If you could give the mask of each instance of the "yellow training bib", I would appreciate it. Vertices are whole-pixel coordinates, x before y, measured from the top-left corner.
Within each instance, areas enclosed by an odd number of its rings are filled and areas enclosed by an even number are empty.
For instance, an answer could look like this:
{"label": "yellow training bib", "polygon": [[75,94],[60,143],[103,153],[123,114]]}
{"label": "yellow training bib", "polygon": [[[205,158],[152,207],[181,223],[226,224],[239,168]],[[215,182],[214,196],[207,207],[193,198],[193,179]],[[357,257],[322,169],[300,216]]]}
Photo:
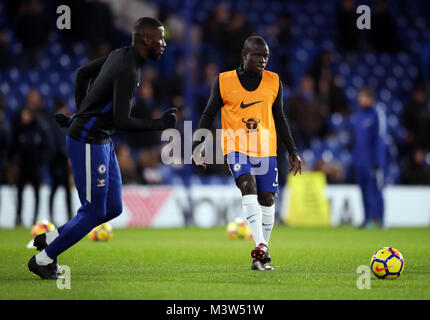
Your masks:
{"label": "yellow training bib", "polygon": [[264,70],[261,82],[258,88],[253,91],[248,91],[242,86],[235,70],[222,73],[219,76],[220,93],[224,104],[221,110],[222,132],[222,147],[224,155],[233,152],[240,152],[252,157],[265,157],[277,155],[277,138],[275,124],[272,112],[272,107],[279,90],[279,76],[275,73]]}

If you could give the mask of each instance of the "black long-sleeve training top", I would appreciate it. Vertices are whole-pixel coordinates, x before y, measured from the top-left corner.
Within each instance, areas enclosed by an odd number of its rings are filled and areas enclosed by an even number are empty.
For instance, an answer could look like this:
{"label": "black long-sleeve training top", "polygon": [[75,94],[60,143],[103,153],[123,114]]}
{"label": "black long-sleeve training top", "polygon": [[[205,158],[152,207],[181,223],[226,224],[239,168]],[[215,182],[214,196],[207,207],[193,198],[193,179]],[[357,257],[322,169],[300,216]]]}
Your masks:
{"label": "black long-sleeve training top", "polygon": [[[277,134],[281,139],[285,145],[290,155],[297,155],[297,149],[294,143],[286,117],[283,108],[283,86],[280,79],[278,94],[272,106],[272,112],[276,128]],[[219,84],[219,77],[217,77],[212,86],[210,95],[205,109],[202,114],[199,124],[198,129],[203,128],[210,129],[216,114],[223,106],[224,104],[221,96]],[[253,91],[258,88],[262,79],[262,74],[259,75],[245,71],[242,65],[236,70],[241,85],[248,91]],[[193,150],[202,142],[196,140],[193,144]]]}
{"label": "black long-sleeve training top", "polygon": [[162,119],[146,119],[134,118],[130,116],[131,106],[133,95],[140,82],[140,68],[145,62],[134,47],[130,45],[113,51],[106,57],[94,60],[83,66],[77,70],[75,84],[75,99],[77,111],[67,132],[70,137],[91,144],[104,144],[109,142],[116,129],[130,131],[163,130],[163,123]]}

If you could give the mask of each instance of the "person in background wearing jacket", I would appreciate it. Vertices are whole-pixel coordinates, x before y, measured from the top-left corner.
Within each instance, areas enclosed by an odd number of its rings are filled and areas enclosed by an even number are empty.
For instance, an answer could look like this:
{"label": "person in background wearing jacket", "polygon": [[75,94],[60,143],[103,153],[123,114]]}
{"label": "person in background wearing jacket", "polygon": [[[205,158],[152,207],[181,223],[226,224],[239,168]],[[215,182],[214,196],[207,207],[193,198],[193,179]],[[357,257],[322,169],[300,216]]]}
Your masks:
{"label": "person in background wearing jacket", "polygon": [[370,88],[365,87],[359,90],[357,98],[360,109],[353,115],[352,120],[354,139],[353,153],[355,177],[358,184],[361,190],[363,200],[365,217],[362,226],[364,228],[383,227],[384,223],[384,203],[383,194],[384,180],[383,173],[385,162],[385,145],[386,125],[385,116],[383,112],[374,106],[375,102],[375,96],[374,91]]}

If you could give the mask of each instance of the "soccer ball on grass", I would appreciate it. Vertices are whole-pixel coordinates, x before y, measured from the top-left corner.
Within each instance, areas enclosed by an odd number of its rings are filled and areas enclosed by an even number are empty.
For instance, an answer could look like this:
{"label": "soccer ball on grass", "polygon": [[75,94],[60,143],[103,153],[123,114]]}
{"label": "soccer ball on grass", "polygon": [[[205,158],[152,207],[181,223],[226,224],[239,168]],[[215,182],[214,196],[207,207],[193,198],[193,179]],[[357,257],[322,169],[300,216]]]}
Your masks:
{"label": "soccer ball on grass", "polygon": [[385,247],[380,249],[375,252],[371,259],[370,264],[371,269],[375,276],[381,279],[397,279],[402,273],[404,269],[405,263],[404,259],[401,253],[397,249],[390,247]]}
{"label": "soccer ball on grass", "polygon": [[96,241],[106,241],[110,240],[113,236],[113,229],[110,223],[104,223],[92,229],[88,235],[91,240]]}
{"label": "soccer ball on grass", "polygon": [[227,224],[227,233],[230,239],[236,240],[239,239],[247,239],[251,241],[253,241],[251,231],[246,221],[241,218],[236,218],[235,220]]}
{"label": "soccer ball on grass", "polygon": [[45,219],[44,219],[40,221],[37,221],[35,225],[33,225],[30,231],[31,237],[34,238],[38,235],[48,232],[52,231],[52,230],[56,229],[55,225],[49,221]]}

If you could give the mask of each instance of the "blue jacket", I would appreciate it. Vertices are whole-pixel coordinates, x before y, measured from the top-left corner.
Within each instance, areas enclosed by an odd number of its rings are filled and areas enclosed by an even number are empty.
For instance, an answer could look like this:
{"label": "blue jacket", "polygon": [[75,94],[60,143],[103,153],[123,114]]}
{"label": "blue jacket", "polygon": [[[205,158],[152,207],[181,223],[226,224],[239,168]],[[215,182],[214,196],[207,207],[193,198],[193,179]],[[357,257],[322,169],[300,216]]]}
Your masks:
{"label": "blue jacket", "polygon": [[353,153],[353,161],[356,166],[362,166],[374,169],[378,168],[383,169],[385,165],[385,156],[386,150],[385,146],[386,126],[385,114],[382,111],[372,107],[373,108],[361,109],[352,116],[352,122],[354,138]]}

